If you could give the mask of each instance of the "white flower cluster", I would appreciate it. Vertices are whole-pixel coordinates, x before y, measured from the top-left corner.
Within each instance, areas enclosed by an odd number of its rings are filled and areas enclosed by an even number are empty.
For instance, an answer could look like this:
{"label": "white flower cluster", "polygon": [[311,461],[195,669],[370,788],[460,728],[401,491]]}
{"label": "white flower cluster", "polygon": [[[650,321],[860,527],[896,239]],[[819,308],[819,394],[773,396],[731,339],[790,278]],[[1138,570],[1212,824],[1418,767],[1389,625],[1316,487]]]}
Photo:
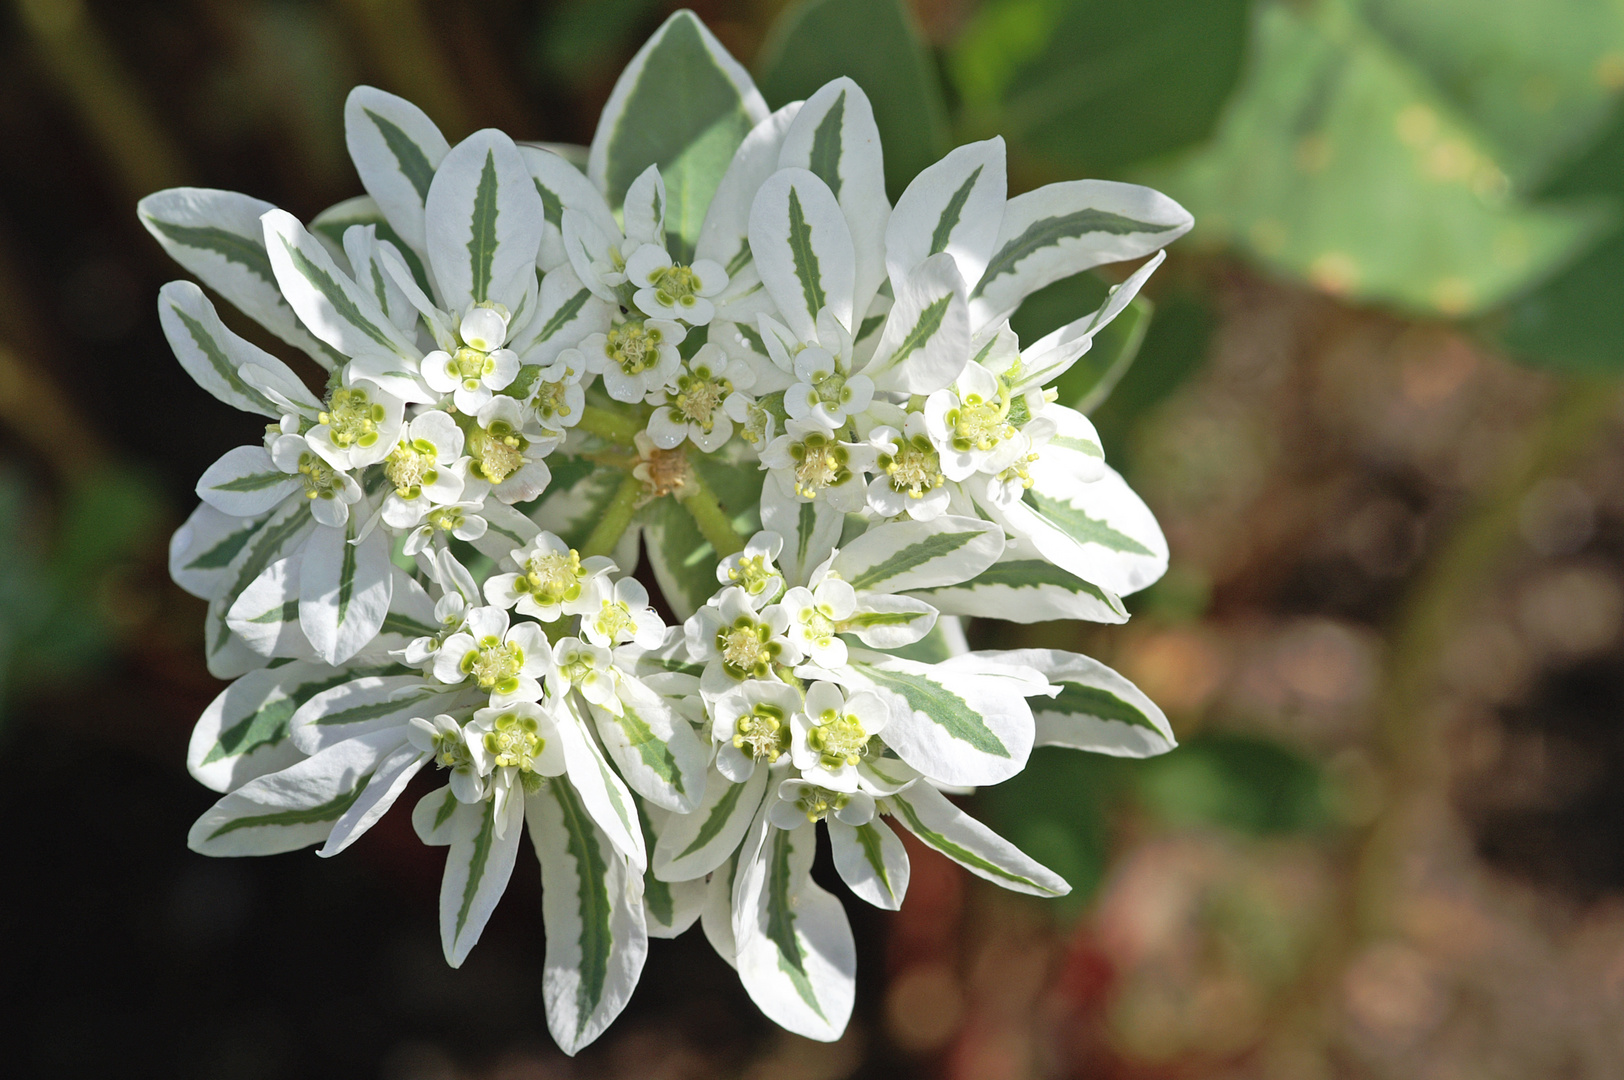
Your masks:
{"label": "white flower cluster", "polygon": [[[891,206],[870,102],[847,78],[771,114],[743,70],[690,13],[678,13],[643,48],[619,82],[588,153],[518,143],[491,129],[452,145],[406,100],[361,86],[346,104],[347,142],[367,193],[304,223],[243,194],[179,188],[143,200],[141,220],[183,267],[330,373],[318,396],[284,363],[229,330],[196,284],[165,285],[159,314],[178,359],[208,392],[269,421],[263,442],[231,450],[202,475],[199,506],[171,544],[175,580],[206,601],[209,668],[232,682],[200,719],[190,749],[193,775],[224,795],[192,828],[191,847],[211,855],[268,854],[320,843],[328,856],[356,841],[425,770],[446,782],[417,800],[411,819],[424,843],[448,847],[440,924],[446,960],[460,965],[498,902],[527,829],[544,881],[547,1021],[569,1053],[600,1034],[632,994],[651,936],[673,936],[697,922],[774,1021],[817,1040],[838,1038],[852,1010],[856,957],[843,906],[811,879],[817,823],[827,828],[835,869],[856,896],[887,909],[902,904],[910,868],[893,823],[985,879],[1037,895],[1065,893],[1065,882],[966,815],[943,795],[1011,778],[1039,744],[1142,757],[1174,745],[1162,713],[1127,681],[1088,657],[1047,650],[968,652],[959,618],[1125,620],[1121,598],[1162,574],[1167,548],[1149,511],[1106,464],[1092,425],[1048,388],[1129,301],[1191,218],[1153,190],[1106,182],[1057,183],[1007,200],[1002,141],[966,144],[923,172]],[[1006,319],[1035,288],[1102,263],[1153,256],[1096,311],[1024,348]],[[662,147],[677,70],[728,94],[697,148]],[[642,553],[662,594],[660,609],[631,573]]]}

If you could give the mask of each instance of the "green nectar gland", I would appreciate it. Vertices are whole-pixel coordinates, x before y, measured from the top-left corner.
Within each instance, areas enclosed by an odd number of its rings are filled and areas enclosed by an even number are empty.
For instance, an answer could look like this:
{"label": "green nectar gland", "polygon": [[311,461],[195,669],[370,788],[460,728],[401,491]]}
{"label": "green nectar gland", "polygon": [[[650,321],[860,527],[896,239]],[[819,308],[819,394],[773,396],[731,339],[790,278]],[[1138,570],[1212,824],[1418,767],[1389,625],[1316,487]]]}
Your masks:
{"label": "green nectar gland", "polygon": [[467,744],[460,731],[455,733],[437,731],[433,736],[434,760],[439,768],[448,769],[471,768],[473,764]]}
{"label": "green nectar gland", "polygon": [[716,413],[733,390],[732,382],[714,373],[706,366],[700,365],[677,377],[675,393],[669,393],[671,407],[686,420],[698,424],[708,433],[714,426]]}
{"label": "green nectar gland", "polygon": [[307,451],[301,452],[298,463],[298,476],[303,485],[306,497],[313,500],[318,498],[330,500],[337,498],[343,487],[341,474],[316,454]]}
{"label": "green nectar gland", "polygon": [[759,703],[735,723],[735,733],[731,741],[734,746],[755,760],[771,763],[776,761],[789,751],[791,733],[782,709],[767,703]]}
{"label": "green nectar gland", "polygon": [[379,437],[378,425],[384,421],[386,414],[383,406],[371,400],[363,389],[339,387],[333,391],[327,409],[318,415],[318,423],[328,427],[333,444],[346,449],[352,447],[369,448],[376,444]]}
{"label": "green nectar gland", "polygon": [[1008,421],[1010,401],[1007,393],[1001,383],[998,398],[990,401],[973,392],[961,398],[959,407],[948,411],[944,417],[952,431],[952,445],[962,453],[972,450],[989,451],[1003,440],[1015,435],[1015,428]]}
{"label": "green nectar gland", "polygon": [[731,582],[741,587],[751,596],[761,596],[770,585],[780,579],[777,571],[769,566],[765,557],[757,555],[746,555],[739,558],[736,566],[726,571]]}
{"label": "green nectar gland", "polygon": [[523,651],[517,644],[505,643],[495,636],[487,636],[478,640],[475,648],[468,651],[461,661],[460,668],[464,674],[474,678],[481,689],[501,693],[511,693],[519,688],[518,676],[525,659]]}
{"label": "green nectar gland", "polygon": [[524,452],[529,448],[529,441],[504,420],[496,420],[486,429],[476,427],[468,433],[467,444],[472,460],[471,470],[494,485],[500,484],[525,464]]}
{"label": "green nectar gland", "polygon": [[655,290],[656,298],[663,306],[692,308],[702,286],[699,276],[687,265],[673,265],[655,270],[648,275],[648,285]]}

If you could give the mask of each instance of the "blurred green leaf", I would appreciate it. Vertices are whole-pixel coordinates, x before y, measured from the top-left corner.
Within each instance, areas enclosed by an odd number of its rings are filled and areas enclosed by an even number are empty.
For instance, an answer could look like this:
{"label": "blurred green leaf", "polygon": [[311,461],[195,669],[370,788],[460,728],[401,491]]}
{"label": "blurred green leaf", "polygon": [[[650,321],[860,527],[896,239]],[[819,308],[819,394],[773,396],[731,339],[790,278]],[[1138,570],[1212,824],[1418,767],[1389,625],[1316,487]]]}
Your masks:
{"label": "blurred green leaf", "polygon": [[570,0],[547,11],[537,25],[534,49],[537,62],[544,71],[572,82],[601,77],[613,72],[615,65],[661,5],[659,0]]}
{"label": "blurred green leaf", "polygon": [[1465,0],[1357,0],[1365,19],[1395,50],[1427,72],[1443,97],[1472,121],[1500,152],[1500,164],[1519,186],[1546,173],[1553,163],[1570,155],[1595,133],[1624,83],[1624,8],[1612,0]]}
{"label": "blurred green leaf", "polygon": [[993,0],[978,11],[954,47],[948,66],[959,92],[978,122],[1004,133],[1015,147],[1062,164],[1106,172],[1187,146],[1209,135],[1240,74],[1246,41],[1248,0],[1139,0],[1131,5],[1109,0]]}
{"label": "blurred green leaf", "polygon": [[1109,811],[1119,803],[1131,770],[1143,764],[1045,746],[1034,751],[1025,770],[1000,785],[979,791],[972,810],[1003,836],[1066,879],[1074,891],[1054,903],[1062,914],[1072,915],[1085,906],[1102,884],[1110,849]]}
{"label": "blurred green leaf", "polygon": [[949,150],[947,115],[938,73],[901,0],[804,0],[782,13],[763,47],[757,64],[759,87],[772,108],[806,98],[831,79],[844,75],[854,79],[869,97],[883,144],[887,187],[894,200],[914,176]]}
{"label": "blurred green leaf", "polygon": [[1252,834],[1268,834],[1318,828],[1329,822],[1321,773],[1312,761],[1274,742],[1243,735],[1223,734],[1193,737],[1172,753],[1142,763],[1134,774],[1139,799],[1146,808],[1172,825],[1215,824]]}
{"label": "blurred green leaf", "polygon": [[1090,413],[1110,461],[1114,459],[1119,469],[1130,448],[1129,435],[1140,418],[1167,399],[1202,366],[1207,357],[1217,318],[1204,297],[1180,290],[1161,299],[1132,366],[1125,371],[1104,402]]}
{"label": "blurred green leaf", "polygon": [[1336,295],[1393,303],[1417,312],[1455,316],[1486,310],[1561,267],[1591,242],[1606,216],[1591,208],[1534,208],[1518,202],[1488,142],[1457,114],[1425,76],[1356,16],[1343,0],[1321,0],[1296,6],[1272,2],[1258,11],[1253,65],[1226,113],[1212,145],[1176,167],[1149,172],[1142,178],[1184,202],[1197,218],[1196,240],[1230,243],[1278,271],[1303,278]]}

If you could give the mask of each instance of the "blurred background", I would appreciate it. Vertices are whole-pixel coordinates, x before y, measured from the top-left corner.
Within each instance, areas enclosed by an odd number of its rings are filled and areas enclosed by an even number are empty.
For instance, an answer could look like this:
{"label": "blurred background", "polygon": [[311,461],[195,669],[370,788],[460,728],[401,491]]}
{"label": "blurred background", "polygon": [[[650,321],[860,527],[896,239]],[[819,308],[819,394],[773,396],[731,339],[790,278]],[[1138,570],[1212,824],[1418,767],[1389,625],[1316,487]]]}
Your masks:
{"label": "blurred background", "polygon": [[[913,886],[900,916],[850,903],[860,949],[858,1012],[844,1041],[825,1047],[776,1031],[697,932],[655,946],[627,1014],[575,1062],[554,1050],[541,1017],[539,879],[528,849],[485,938],[460,972],[443,966],[434,923],[441,862],[395,813],[343,857],[209,861],[185,850],[186,826],[214,800],[183,769],[190,725],[218,690],[201,663],[202,605],[167,582],[164,548],[205,465],[259,429],[191,384],[167,350],[154,315],[157,287],[180,274],[136,223],[137,197],[179,183],[243,190],[308,217],[360,190],[344,151],[340,105],[358,81],[410,96],[454,139],[490,124],[521,138],[587,142],[618,70],[674,5],[658,0],[5,0],[0,5],[0,753],[7,1042],[15,1076],[443,1080],[762,1077],[1103,1078],[1594,1078],[1624,1075],[1624,406],[1624,6],[1609,0],[694,0],[695,8],[779,105],[847,73],[874,99],[892,192],[951,145],[1001,132],[1010,143],[1012,191],[1081,175],[1149,182],[1185,203],[1198,221],[1150,285],[1143,338],[1119,335],[1099,359],[1138,357],[1094,415],[1111,456],[1160,516],[1174,563],[1122,628],[1054,624],[999,631],[998,643],[1080,648],[1119,668],[1167,708],[1183,747],[1146,763],[1042,749],[1022,777],[974,796],[970,807],[1073,882],[1063,902],[1003,894],[915,845]],[[1092,309],[1108,280],[1088,274],[1034,296],[1016,320],[1024,338]]]}

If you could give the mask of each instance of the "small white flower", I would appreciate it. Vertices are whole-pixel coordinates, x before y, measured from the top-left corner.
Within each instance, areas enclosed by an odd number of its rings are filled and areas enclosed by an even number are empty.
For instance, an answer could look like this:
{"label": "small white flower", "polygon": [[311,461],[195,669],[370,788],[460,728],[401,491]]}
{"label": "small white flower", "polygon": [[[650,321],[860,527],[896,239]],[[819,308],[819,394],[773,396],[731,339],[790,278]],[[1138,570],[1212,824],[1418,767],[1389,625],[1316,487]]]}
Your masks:
{"label": "small white flower", "polygon": [[768,767],[782,759],[790,750],[793,736],[791,718],[801,706],[800,694],[795,688],[779,682],[749,680],[718,698],[713,709],[712,736],[717,745],[716,766],[728,779],[741,783],[749,779],[758,763]]}
{"label": "small white flower", "polygon": [[394,529],[408,529],[418,524],[431,506],[456,503],[461,498],[466,480],[467,462],[462,456],[465,436],[453,419],[444,411],[434,410],[421,413],[405,423],[398,442],[383,461],[383,473],[394,487],[383,503],[382,514],[384,522]]}
{"label": "small white flower", "polygon": [[507,816],[503,810],[508,799],[522,792],[539,789],[543,778],[562,775],[566,770],[564,753],[553,716],[532,701],[517,701],[479,710],[467,726],[467,742],[474,765],[488,780],[489,793],[495,801],[494,816],[497,838],[501,837]]}
{"label": "small white flower", "polygon": [[585,389],[582,381],[588,376],[587,357],[578,349],[570,348],[564,350],[538,374],[530,402],[538,423],[549,431],[562,432],[579,423],[585,404]]}
{"label": "small white flower", "polygon": [[493,707],[518,701],[536,701],[542,696],[540,680],[554,668],[552,649],[539,624],[525,621],[510,627],[507,611],[493,607],[479,607],[468,611],[465,630],[451,636],[434,657],[433,676],[441,682],[454,685],[470,681],[478,690],[490,692]]}
{"label": "small white flower", "polygon": [[694,661],[706,664],[700,688],[709,694],[719,694],[748,679],[773,679],[775,665],[791,666],[801,661],[801,649],[788,639],[789,615],[782,605],[772,604],[757,612],[744,588],[733,586],[724,589],[685,623],[684,627],[689,654]]}
{"label": "small white flower", "polygon": [[508,331],[509,312],[499,305],[475,305],[463,316],[458,329],[459,344],[455,351],[437,350],[426,355],[422,362],[422,375],[430,388],[441,394],[451,393],[457,410],[472,415],[492,399],[493,393],[507,387],[517,375],[521,366],[518,354],[503,347]]}
{"label": "small white flower", "polygon": [[945,486],[946,476],[942,470],[939,452],[930,437],[924,414],[909,413],[901,430],[888,425],[877,426],[869,433],[869,443],[876,452],[875,475],[868,485],[867,498],[869,508],[882,517],[891,518],[905,513],[914,520],[930,521],[945,512],[952,496]]}
{"label": "small white flower", "polygon": [[361,500],[363,493],[359,483],[348,473],[334,467],[311,447],[304,436],[284,433],[273,440],[270,449],[273,462],[282,471],[296,476],[303,486],[303,492],[309,502],[312,515],[320,524],[332,527],[343,527],[349,519],[350,507]]}
{"label": "small white flower", "polygon": [[812,589],[801,587],[791,588],[785,595],[781,605],[789,616],[788,636],[802,651],[809,662],[825,667],[844,665],[847,658],[847,649],[844,641],[838,637],[837,625],[850,618],[856,609],[856,592],[850,584],[836,577],[827,576]]}
{"label": "small white flower", "polygon": [[650,393],[656,391],[676,375],[681,366],[681,358],[677,346],[686,338],[686,328],[670,320],[633,318],[616,324],[606,333],[592,334],[583,339],[579,347],[585,361],[587,371],[601,375],[605,391],[614,400],[627,403],[641,402]]}
{"label": "small white flower", "polygon": [[476,414],[476,428],[468,434],[467,448],[471,456],[469,478],[491,484],[490,493],[508,505],[536,499],[551,481],[551,471],[542,458],[558,444],[558,434],[527,429],[525,411],[518,401],[510,397],[498,396],[486,403]]}
{"label": "small white flower", "polygon": [[545,622],[555,621],[562,615],[580,615],[592,610],[591,582],[616,570],[616,563],[604,556],[590,556],[584,559],[555,534],[543,531],[528,543],[504,556],[503,562],[517,567],[518,572],[494,574],[485,582],[484,593],[489,604],[504,608],[517,608],[518,612]]}
{"label": "small white flower", "polygon": [[792,760],[804,779],[829,790],[850,793],[859,789],[858,766],[868,752],[869,740],[884,728],[889,718],[889,710],[876,694],[861,691],[847,698],[836,684],[816,681],[806,690],[804,708],[792,718],[793,733]]}
{"label": "small white flower", "polygon": [[940,467],[948,479],[961,482],[977,472],[993,474],[1003,471],[1026,453],[1030,442],[1010,421],[1011,399],[998,377],[977,363],[971,361],[952,386],[932,393],[927,400],[924,414],[928,432],[940,455]]}
{"label": "small white flower", "polygon": [[704,452],[711,452],[721,447],[733,434],[733,422],[723,403],[738,390],[747,390],[753,379],[753,373],[744,362],[731,358],[717,346],[706,343],[689,359],[667,385],[649,394],[646,402],[656,407],[648,422],[648,434],[658,448],[673,449],[687,439]]}
{"label": "small white flower", "polygon": [[588,643],[574,637],[563,637],[554,646],[554,667],[547,677],[548,690],[559,698],[573,689],[578,691],[590,702],[608,709],[618,715],[621,711],[616,693],[617,674],[611,650],[606,646]]}
{"label": "small white flower", "polygon": [[477,803],[486,795],[484,779],[465,734],[465,729],[451,716],[439,713],[432,721],[420,718],[410,719],[407,736],[412,746],[422,752],[432,754],[437,767],[450,770],[450,785],[456,798],[462,803]]}
{"label": "small white flower", "polygon": [[716,575],[719,584],[742,587],[754,608],[759,609],[776,600],[784,585],[784,578],[773,562],[782,551],[784,540],[777,532],[760,531],[753,536],[742,551],[725,557],[719,562]]}
{"label": "small white flower", "polygon": [[607,647],[631,641],[646,649],[657,648],[664,640],[665,626],[658,614],[649,606],[647,591],[641,583],[632,578],[622,578],[611,586],[606,575],[591,579],[582,601],[584,608],[581,630],[584,636],[594,644]]}
{"label": "small white flower", "polygon": [[855,512],[863,507],[866,495],[864,473],[873,466],[874,450],[868,445],[843,442],[837,438],[833,429],[815,420],[788,420],[785,434],[774,439],[761,453],[761,465],[770,471],[783,489],[802,502],[821,500],[842,511]]}
{"label": "small white flower", "polygon": [[358,380],[352,384],[334,388],[325,407],[317,416],[317,424],[305,434],[311,449],[336,468],[348,471],[364,467],[384,460],[396,443],[402,429],[404,402],[368,381]]}
{"label": "small white flower", "polygon": [[750,394],[736,391],[727,397],[723,403],[724,411],[737,427],[739,434],[758,452],[771,442],[776,434],[777,418],[767,405]]}
{"label": "small white flower", "polygon": [[488,528],[488,521],[477,512],[483,505],[483,499],[461,501],[431,508],[407,536],[403,546],[404,555],[415,556],[431,548],[437,540],[442,543],[447,535],[466,541],[475,541],[484,536]]}
{"label": "small white flower", "polygon": [[850,792],[834,791],[807,780],[791,778],[783,781],[778,788],[775,801],[768,811],[768,821],[777,828],[791,830],[820,821],[831,814],[845,825],[858,826],[866,824],[873,819],[876,805],[872,796],[862,791]]}
{"label": "small white flower", "polygon": [[687,266],[675,264],[663,246],[646,242],[638,247],[627,260],[625,271],[628,282],[637,288],[632,300],[639,310],[652,317],[684,321],[693,326],[707,325],[715,315],[715,308],[710,298],[716,296],[726,289],[729,279],[723,267],[711,260],[698,260]]}

